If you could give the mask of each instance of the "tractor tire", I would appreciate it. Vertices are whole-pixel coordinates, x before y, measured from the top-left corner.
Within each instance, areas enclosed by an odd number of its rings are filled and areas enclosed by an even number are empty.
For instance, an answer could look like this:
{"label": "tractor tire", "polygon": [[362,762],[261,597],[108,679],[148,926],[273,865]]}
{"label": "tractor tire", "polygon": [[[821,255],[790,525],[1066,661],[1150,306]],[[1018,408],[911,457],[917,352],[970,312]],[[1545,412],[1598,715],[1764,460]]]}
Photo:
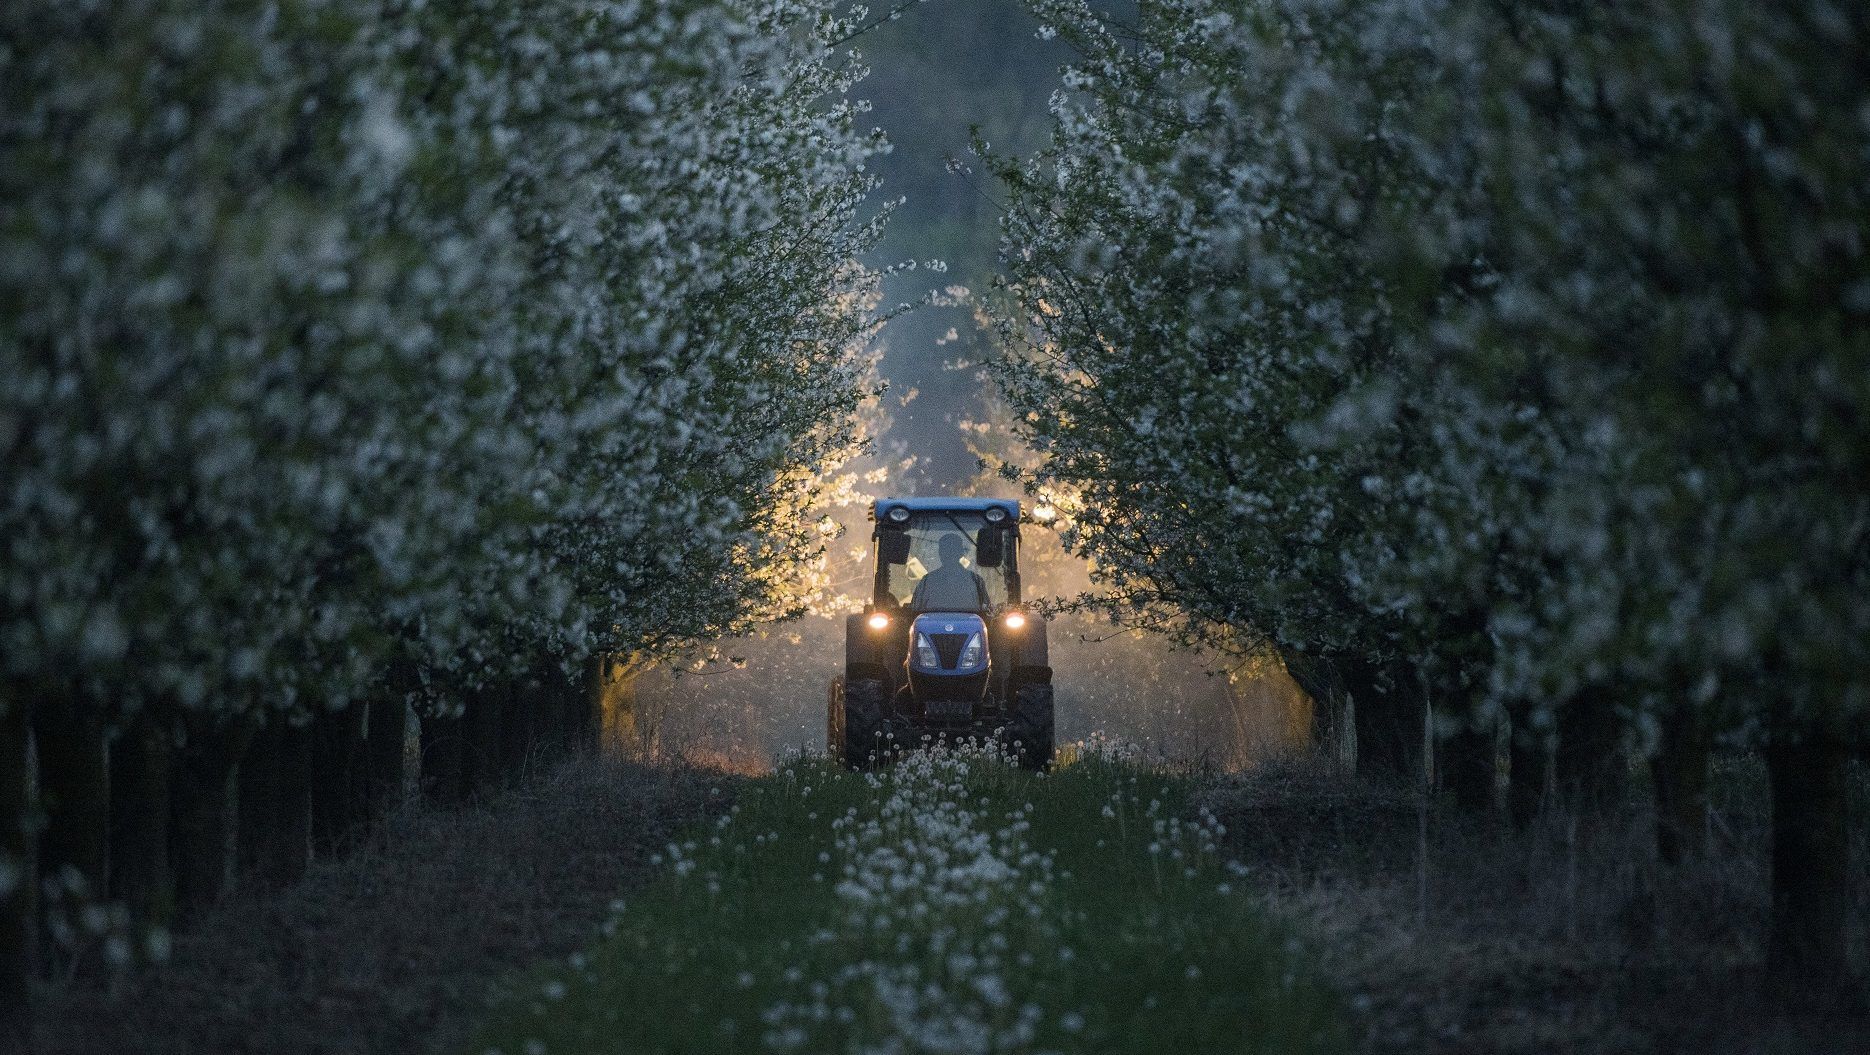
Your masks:
{"label": "tractor tire", "polygon": [[827,699],[827,719],[825,756],[842,763],[844,678],[841,674],[832,680],[829,687]]}
{"label": "tractor tire", "polygon": [[843,685],[837,746],[840,759],[846,767],[854,769],[867,768],[881,761],[885,751],[884,736],[884,686],[880,680],[868,678],[849,678]]}
{"label": "tractor tire", "polygon": [[1050,767],[1054,753],[1055,728],[1054,715],[1054,695],[1052,685],[1043,683],[1023,683],[1014,688],[1013,710],[1005,732],[1005,740],[1015,750],[1020,768],[1030,771],[1043,771]]}

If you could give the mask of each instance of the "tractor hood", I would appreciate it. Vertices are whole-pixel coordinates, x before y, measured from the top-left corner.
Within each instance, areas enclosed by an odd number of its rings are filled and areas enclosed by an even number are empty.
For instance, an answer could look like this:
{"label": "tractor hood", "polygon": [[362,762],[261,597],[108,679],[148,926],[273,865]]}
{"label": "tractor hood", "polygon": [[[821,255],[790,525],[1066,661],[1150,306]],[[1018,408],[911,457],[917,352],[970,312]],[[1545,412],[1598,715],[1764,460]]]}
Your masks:
{"label": "tractor hood", "polygon": [[986,624],[980,615],[968,613],[937,613],[917,615],[910,630],[907,662],[911,675],[963,676],[980,674],[987,669],[989,662]]}
{"label": "tractor hood", "polygon": [[917,615],[910,628],[906,662],[909,691],[920,707],[932,709],[937,701],[966,701],[969,706],[956,717],[971,717],[975,705],[984,698],[989,680],[989,654],[986,623],[981,616],[975,614],[934,612]]}

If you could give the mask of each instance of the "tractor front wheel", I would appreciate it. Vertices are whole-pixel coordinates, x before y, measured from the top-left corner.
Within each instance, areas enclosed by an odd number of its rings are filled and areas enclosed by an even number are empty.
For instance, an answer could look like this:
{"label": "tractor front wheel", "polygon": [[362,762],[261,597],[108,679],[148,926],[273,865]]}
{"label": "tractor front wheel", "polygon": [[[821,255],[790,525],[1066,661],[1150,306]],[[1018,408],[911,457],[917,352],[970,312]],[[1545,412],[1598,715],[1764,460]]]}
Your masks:
{"label": "tractor front wheel", "polygon": [[1043,683],[1018,684],[1013,693],[1013,710],[1005,732],[1006,741],[1015,750],[1020,767],[1030,771],[1042,771],[1050,767],[1054,752],[1054,697],[1052,685]]}
{"label": "tractor front wheel", "polygon": [[884,687],[880,680],[869,678],[846,678],[843,683],[842,699],[833,703],[832,726],[833,730],[832,749],[843,764],[850,768],[865,768],[881,760],[884,750]]}

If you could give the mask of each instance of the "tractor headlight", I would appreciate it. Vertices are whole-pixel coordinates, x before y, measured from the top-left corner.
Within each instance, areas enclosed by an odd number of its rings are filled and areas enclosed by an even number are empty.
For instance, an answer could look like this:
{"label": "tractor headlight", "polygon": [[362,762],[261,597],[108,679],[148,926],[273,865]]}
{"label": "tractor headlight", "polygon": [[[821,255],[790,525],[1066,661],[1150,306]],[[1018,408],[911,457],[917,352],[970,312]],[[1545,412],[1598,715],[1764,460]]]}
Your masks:
{"label": "tractor headlight", "polygon": [[929,670],[940,670],[940,665],[936,650],[928,636],[922,633],[916,633],[916,644],[917,666]]}
{"label": "tractor headlight", "polygon": [[882,630],[888,628],[890,621],[889,616],[885,613],[879,611],[871,614],[868,618],[867,622],[870,628],[874,630]]}
{"label": "tractor headlight", "polygon": [[957,665],[958,669],[967,670],[981,665],[983,661],[982,650],[982,637],[978,632],[970,636],[962,651]]}
{"label": "tractor headlight", "polygon": [[1015,610],[1007,613],[1004,620],[1005,626],[1010,629],[1017,630],[1023,627],[1026,623],[1026,617],[1022,612]]}
{"label": "tractor headlight", "polygon": [[984,517],[987,522],[997,524],[1006,520],[1008,515],[1005,509],[999,506],[988,506],[984,511]]}
{"label": "tractor headlight", "polygon": [[910,517],[910,512],[907,506],[893,506],[885,515],[890,522],[899,524],[907,522]]}

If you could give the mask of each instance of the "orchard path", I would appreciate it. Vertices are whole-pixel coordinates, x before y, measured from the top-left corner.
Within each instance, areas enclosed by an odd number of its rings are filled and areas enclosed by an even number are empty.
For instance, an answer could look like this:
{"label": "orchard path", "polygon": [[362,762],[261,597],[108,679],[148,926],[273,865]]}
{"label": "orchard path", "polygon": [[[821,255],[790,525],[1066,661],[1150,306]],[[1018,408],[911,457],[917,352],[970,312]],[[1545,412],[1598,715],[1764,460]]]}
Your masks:
{"label": "orchard path", "polygon": [[661,878],[615,905],[598,942],[572,958],[522,975],[470,1051],[521,1055],[612,1052],[1332,1052],[1349,1047],[1333,998],[1244,891],[1217,848],[1222,826],[1204,812],[1190,813],[1190,780],[1107,758],[1091,757],[1043,775],[1026,774],[982,753],[915,755],[878,773],[849,774],[818,760],[800,760],[744,785],[733,811],[671,843],[660,856]]}

